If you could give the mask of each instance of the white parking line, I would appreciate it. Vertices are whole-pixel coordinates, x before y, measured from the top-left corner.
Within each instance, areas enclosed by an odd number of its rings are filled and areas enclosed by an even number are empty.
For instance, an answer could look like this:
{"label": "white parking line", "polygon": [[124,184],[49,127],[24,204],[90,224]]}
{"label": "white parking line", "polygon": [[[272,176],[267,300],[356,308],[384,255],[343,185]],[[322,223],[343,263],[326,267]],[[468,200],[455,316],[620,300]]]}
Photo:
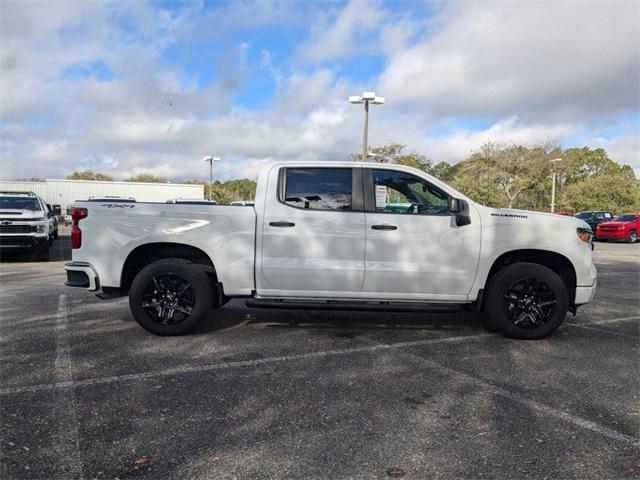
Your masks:
{"label": "white parking line", "polygon": [[79,446],[79,425],[75,397],[75,390],[73,386],[68,330],[67,298],[66,294],[60,294],[57,308],[55,329],[56,337],[56,356],[55,360],[56,384],[69,384],[71,388],[57,390],[55,397],[56,405],[61,417],[59,426],[54,444],[57,451],[63,478],[82,478],[82,465]]}
{"label": "white parking line", "polygon": [[640,336],[631,334],[622,333],[595,326],[591,326],[588,324],[583,324],[571,322],[563,322],[565,324],[572,327],[576,327],[589,330],[595,331],[609,335],[637,340],[640,339]]}
{"label": "white parking line", "polygon": [[606,324],[620,322],[632,320],[640,320],[640,316],[631,316],[627,317],[624,317],[611,319],[603,320],[598,320],[591,322],[585,322],[585,324],[593,325]]}
{"label": "white parking line", "polygon": [[250,360],[180,367],[163,370],[105,377],[100,377],[74,381],[70,378],[64,379],[57,379],[52,383],[48,383],[0,389],[0,395],[7,395],[48,390],[63,389],[136,380],[144,380],[153,378],[177,375],[187,373],[222,370],[307,359],[345,355],[357,353],[404,348],[431,344],[448,343],[455,343],[464,341],[481,339],[496,335],[487,333],[473,335],[441,338],[435,338],[391,344],[379,344],[356,347],[340,350],[320,351]]}
{"label": "white parking line", "polygon": [[629,317],[623,317],[604,320],[600,320],[583,322],[565,321],[564,324],[569,326],[581,328],[596,331],[610,335],[628,338],[635,340],[639,339],[640,336],[636,335],[618,332],[597,327],[606,325],[634,320],[640,320],[640,316],[631,316]]}
{"label": "white parking line", "polygon": [[498,387],[487,382],[454,369],[445,366],[425,358],[413,353],[406,353],[412,357],[418,359],[433,369],[447,375],[458,379],[464,382],[471,383],[483,389],[489,390],[493,393],[509,399],[513,401],[524,405],[533,410],[547,414],[573,424],[580,427],[603,435],[618,441],[631,443],[635,448],[640,448],[640,440],[631,436],[597,423],[557,409],[527,398],[517,393]]}

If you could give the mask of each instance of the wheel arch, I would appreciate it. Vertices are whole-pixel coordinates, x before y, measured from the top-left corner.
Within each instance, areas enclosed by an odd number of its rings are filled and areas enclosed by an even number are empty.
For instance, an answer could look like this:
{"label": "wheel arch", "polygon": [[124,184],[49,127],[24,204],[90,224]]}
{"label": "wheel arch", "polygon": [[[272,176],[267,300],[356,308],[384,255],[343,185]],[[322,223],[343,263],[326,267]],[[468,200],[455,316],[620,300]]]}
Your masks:
{"label": "wheel arch", "polygon": [[572,262],[565,256],[559,253],[547,250],[531,249],[522,249],[505,252],[496,258],[491,267],[485,282],[485,288],[489,285],[493,276],[500,270],[506,266],[514,263],[523,262],[533,263],[545,266],[549,268],[559,275],[565,284],[569,296],[570,306],[574,305],[577,281],[575,268]]}
{"label": "wheel arch", "polygon": [[125,260],[121,274],[120,286],[123,291],[128,291],[134,278],[138,272],[148,265],[158,260],[170,258],[179,258],[201,266],[210,277],[215,286],[217,283],[217,276],[214,264],[211,258],[202,250],[194,246],[185,244],[168,242],[155,242],[141,245],[133,249],[129,254]]}

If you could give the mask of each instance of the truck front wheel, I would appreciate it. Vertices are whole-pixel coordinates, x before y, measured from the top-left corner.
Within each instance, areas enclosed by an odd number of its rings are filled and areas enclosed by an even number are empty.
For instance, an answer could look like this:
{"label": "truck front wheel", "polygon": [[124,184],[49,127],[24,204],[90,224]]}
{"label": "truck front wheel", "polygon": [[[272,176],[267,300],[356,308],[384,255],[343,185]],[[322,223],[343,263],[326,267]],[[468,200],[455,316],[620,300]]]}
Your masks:
{"label": "truck front wheel", "polygon": [[498,271],[492,278],[489,284],[485,301],[485,310],[488,315],[490,323],[499,331],[508,337],[523,339],[539,339],[547,336],[557,329],[564,319],[569,305],[568,293],[564,282],[559,275],[547,267],[538,264],[522,262],[509,265]]}
{"label": "truck front wheel", "polygon": [[136,276],[131,285],[129,293],[129,302],[131,311],[137,322],[145,329],[155,334],[162,335],[179,335],[189,332],[205,318],[212,308],[212,286],[205,272],[196,265],[181,259],[164,259],[155,262],[142,269]]}

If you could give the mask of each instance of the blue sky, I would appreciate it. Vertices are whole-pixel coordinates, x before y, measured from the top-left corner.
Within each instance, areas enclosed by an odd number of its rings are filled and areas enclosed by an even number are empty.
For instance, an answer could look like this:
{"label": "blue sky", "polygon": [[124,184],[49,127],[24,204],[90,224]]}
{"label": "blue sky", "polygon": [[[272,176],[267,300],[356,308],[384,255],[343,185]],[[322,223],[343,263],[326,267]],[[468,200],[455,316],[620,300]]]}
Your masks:
{"label": "blue sky", "polygon": [[221,179],[255,175],[258,165],[272,159],[342,159],[361,148],[362,110],[346,101],[348,96],[370,89],[387,98],[386,105],[371,108],[370,145],[398,141],[436,161],[459,162],[487,141],[605,148],[615,160],[632,165],[640,174],[640,41],[639,2],[427,2],[358,0],[316,2],[261,0],[202,2],[80,2],[22,2],[7,0],[0,3],[0,178],[63,177],[74,170],[88,168],[122,178],[147,171],[176,180],[207,175],[201,158],[211,152],[225,158],[216,173]]}

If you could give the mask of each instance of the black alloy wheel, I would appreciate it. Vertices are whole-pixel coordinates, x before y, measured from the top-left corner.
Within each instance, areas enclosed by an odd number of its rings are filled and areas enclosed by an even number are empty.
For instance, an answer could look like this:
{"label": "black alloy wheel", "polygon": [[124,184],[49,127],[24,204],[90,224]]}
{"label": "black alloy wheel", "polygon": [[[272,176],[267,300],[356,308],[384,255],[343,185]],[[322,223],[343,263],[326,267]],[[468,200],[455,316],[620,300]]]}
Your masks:
{"label": "black alloy wheel", "polygon": [[192,314],[194,306],[194,293],[190,282],[176,274],[168,273],[152,277],[147,284],[142,297],[143,301],[142,306],[152,319],[163,325],[173,325],[181,322],[185,320]]}
{"label": "black alloy wheel", "polygon": [[209,315],[213,304],[213,284],[201,266],[182,259],[170,258],[153,262],[142,269],[134,278],[129,291],[129,303],[131,311],[136,320],[144,329],[159,335],[180,335],[190,331]]}
{"label": "black alloy wheel", "polygon": [[504,297],[504,306],[505,312],[515,327],[531,329],[544,325],[553,315],[555,311],[557,303],[554,292],[550,289],[548,285],[542,281],[535,278],[524,279],[511,285]]}
{"label": "black alloy wheel", "polygon": [[488,283],[484,304],[484,310],[489,324],[496,330],[511,338],[528,339],[538,339],[546,337],[559,327],[565,317],[569,307],[569,296],[568,287],[558,273],[543,265],[529,262],[518,262],[503,267],[494,274]]}

